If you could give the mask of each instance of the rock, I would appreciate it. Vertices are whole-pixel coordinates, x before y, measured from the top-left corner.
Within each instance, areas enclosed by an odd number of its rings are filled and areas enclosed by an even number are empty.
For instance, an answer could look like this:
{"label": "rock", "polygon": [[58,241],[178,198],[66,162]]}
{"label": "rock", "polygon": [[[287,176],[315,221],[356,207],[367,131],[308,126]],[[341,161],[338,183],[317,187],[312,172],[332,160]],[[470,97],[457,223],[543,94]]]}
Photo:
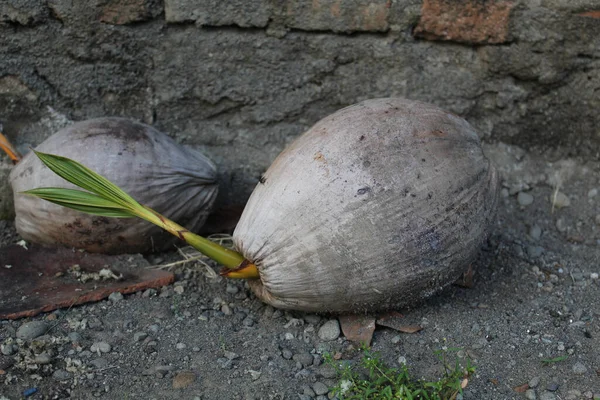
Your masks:
{"label": "rock", "polygon": [[324,395],[328,393],[329,391],[328,386],[321,382],[315,382],[312,387],[316,395]]}
{"label": "rock", "polygon": [[558,383],[554,382],[550,382],[546,387],[546,390],[552,392],[553,392],[557,391],[560,385]]}
{"label": "rock", "polygon": [[307,367],[313,364],[313,356],[309,353],[298,353],[293,356],[293,360],[300,363],[303,367]]}
{"label": "rock", "polygon": [[172,382],[172,387],[175,389],[181,389],[185,388],[189,386],[195,381],[196,377],[195,373],[194,373],[190,371],[182,371],[175,375]]}
{"label": "rock", "polygon": [[572,369],[573,373],[580,375],[587,373],[588,369],[587,368],[584,364],[580,362],[576,362],[573,366]]}
{"label": "rock", "polygon": [[68,337],[71,342],[75,344],[77,344],[81,343],[83,339],[80,333],[76,332],[69,332]]}
{"label": "rock", "polygon": [[324,323],[322,327],[318,330],[318,335],[321,340],[327,341],[331,341],[335,340],[339,337],[341,333],[340,326],[338,321],[333,319]]}
{"label": "rock", "polygon": [[15,361],[13,357],[4,356],[0,356],[0,370],[6,370],[9,368],[13,365],[14,365]]}
{"label": "rock", "polygon": [[34,363],[39,365],[43,365],[50,364],[52,360],[52,359],[51,355],[45,352],[44,353],[34,356]]}
{"label": "rock", "polygon": [[563,193],[559,191],[560,192],[553,193],[551,196],[550,200],[554,207],[558,209],[570,206],[570,200],[568,196]]}
{"label": "rock", "polygon": [[536,258],[540,257],[543,253],[544,252],[544,248],[540,246],[528,246],[527,251],[528,256],[531,258]]}
{"label": "rock", "polygon": [[95,353],[97,352],[106,353],[111,352],[112,348],[110,344],[106,342],[96,342],[90,347],[90,351]]}
{"label": "rock", "polygon": [[598,273],[594,272],[595,273],[590,273],[590,279],[595,280],[599,279],[599,277],[600,277]]}
{"label": "rock", "polygon": [[596,188],[594,188],[589,190],[587,195],[590,200],[598,195],[598,189]]}
{"label": "rock", "polygon": [[539,385],[540,381],[540,377],[536,376],[537,377],[533,377],[528,383],[528,386],[531,388],[535,388]]}
{"label": "rock", "polygon": [[529,389],[525,391],[525,398],[528,400],[536,400],[536,394],[534,389]]}
{"label": "rock", "polygon": [[60,370],[56,370],[52,375],[53,379],[57,381],[63,381],[68,380],[71,378],[71,374],[65,370],[59,369]]}
{"label": "rock", "polygon": [[148,334],[144,332],[140,331],[135,333],[134,332],[133,338],[135,342],[139,342],[145,340],[148,336]]}
{"label": "rock", "polygon": [[600,214],[598,214],[595,216],[595,220],[596,224],[600,225]]}
{"label": "rock", "polygon": [[176,345],[176,349],[178,350],[182,350],[186,348],[187,347],[186,344],[182,343],[177,343]]}
{"label": "rock", "polygon": [[96,369],[103,369],[108,367],[109,365],[109,361],[106,359],[102,357],[100,357],[91,361],[90,364],[91,365]]}
{"label": "rock", "polygon": [[49,324],[44,321],[31,321],[20,326],[16,333],[17,338],[25,340],[30,340],[38,337],[46,333],[49,328]]}
{"label": "rock", "polygon": [[531,194],[524,192],[519,192],[517,196],[517,200],[520,206],[528,206],[532,204],[534,200],[534,198]]}
{"label": "rock", "polygon": [[529,231],[529,233],[530,237],[535,240],[539,240],[541,238],[542,232],[541,228],[537,225],[532,225]]}
{"label": "rock", "polygon": [[288,360],[292,359],[293,355],[293,353],[288,349],[283,349],[282,352],[282,356],[283,358]]}
{"label": "rock", "polygon": [[8,343],[0,345],[0,353],[2,353],[2,355],[9,356],[13,355],[18,351],[18,347],[16,344],[12,343]]}
{"label": "rock", "polygon": [[120,301],[124,299],[124,297],[122,293],[118,292],[114,292],[110,294],[108,298],[111,302],[115,303]]}
{"label": "rock", "polygon": [[545,391],[540,394],[539,400],[556,400],[556,396],[554,393],[546,391]]}
{"label": "rock", "polygon": [[558,231],[562,233],[566,231],[567,230],[567,226],[565,221],[561,218],[558,218],[555,224]]}
{"label": "rock", "polygon": [[224,355],[227,359],[232,360],[239,358],[239,355],[236,353],[229,351],[224,351]]}

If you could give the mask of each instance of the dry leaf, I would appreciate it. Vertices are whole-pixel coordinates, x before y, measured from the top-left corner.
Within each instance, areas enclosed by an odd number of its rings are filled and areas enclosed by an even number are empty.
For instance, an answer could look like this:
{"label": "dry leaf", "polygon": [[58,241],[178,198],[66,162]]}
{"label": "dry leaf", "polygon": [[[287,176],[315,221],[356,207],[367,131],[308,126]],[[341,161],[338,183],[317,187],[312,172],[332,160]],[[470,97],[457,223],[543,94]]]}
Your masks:
{"label": "dry leaf", "polygon": [[347,315],[338,317],[343,332],[346,339],[356,343],[362,343],[370,347],[370,345],[375,328],[375,318],[373,317],[361,315]]}
{"label": "dry leaf", "polygon": [[468,383],[468,379],[466,378],[464,378],[461,383],[461,388],[464,389],[467,387]]}
{"label": "dry leaf", "polygon": [[526,392],[529,388],[529,385],[526,383],[524,384],[513,388],[514,391],[518,393],[522,393]]}

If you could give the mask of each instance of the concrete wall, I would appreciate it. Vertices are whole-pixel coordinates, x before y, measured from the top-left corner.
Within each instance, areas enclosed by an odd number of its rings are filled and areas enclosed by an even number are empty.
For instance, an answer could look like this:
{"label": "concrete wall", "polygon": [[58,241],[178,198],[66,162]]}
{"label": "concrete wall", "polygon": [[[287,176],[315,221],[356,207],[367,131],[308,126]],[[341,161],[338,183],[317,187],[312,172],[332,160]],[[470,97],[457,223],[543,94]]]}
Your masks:
{"label": "concrete wall", "polygon": [[243,205],[261,173],[285,145],[320,118],[344,106],[371,97],[400,96],[432,102],[469,119],[480,131],[483,139],[520,145],[528,149],[600,159],[600,1],[586,0],[465,0],[314,0],[310,1],[266,0],[3,0],[0,4],[0,118],[6,134],[20,146],[35,145],[67,121],[110,115],[128,116],[153,125],[185,143],[201,147],[219,166],[222,181],[219,205]]}

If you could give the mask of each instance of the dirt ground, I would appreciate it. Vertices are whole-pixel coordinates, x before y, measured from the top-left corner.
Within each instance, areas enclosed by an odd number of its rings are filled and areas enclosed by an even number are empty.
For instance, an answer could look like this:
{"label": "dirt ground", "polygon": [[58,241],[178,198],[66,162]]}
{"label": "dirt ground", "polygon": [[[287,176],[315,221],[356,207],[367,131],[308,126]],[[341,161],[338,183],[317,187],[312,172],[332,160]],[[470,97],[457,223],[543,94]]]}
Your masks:
{"label": "dirt ground", "polygon": [[[463,399],[600,399],[600,194],[600,164],[553,154],[530,154],[516,147],[499,144],[486,146],[486,150],[500,170],[503,183],[497,225],[477,264],[474,288],[453,287],[410,310],[402,310],[407,325],[421,325],[424,329],[411,335],[380,326],[374,334],[372,346],[391,367],[405,361],[416,377],[440,377],[441,365],[434,351],[447,347],[461,349],[455,354],[460,360],[470,357],[477,370],[466,388]],[[189,264],[175,268],[176,284],[162,288],[59,311],[32,318],[46,321],[52,330],[33,340],[16,339],[18,330],[29,320],[1,321],[0,399],[20,399],[28,389],[37,389],[30,399],[309,399],[328,399],[324,386],[331,387],[336,381],[330,367],[323,362],[323,353],[340,353],[343,359],[358,361],[358,354],[343,336],[327,341],[320,327],[334,317],[277,311],[254,298],[242,281],[227,282],[199,265]],[[18,241],[11,223],[1,223],[0,245]],[[148,265],[161,264],[182,258],[175,252],[148,257]]]}

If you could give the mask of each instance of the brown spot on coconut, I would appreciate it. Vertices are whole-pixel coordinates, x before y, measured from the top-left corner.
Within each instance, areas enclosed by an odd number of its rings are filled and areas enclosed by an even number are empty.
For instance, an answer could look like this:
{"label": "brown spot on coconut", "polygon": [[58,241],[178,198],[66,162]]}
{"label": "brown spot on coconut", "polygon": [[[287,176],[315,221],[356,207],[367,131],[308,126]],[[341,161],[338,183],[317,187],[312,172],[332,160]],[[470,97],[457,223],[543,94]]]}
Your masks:
{"label": "brown spot on coconut", "polygon": [[[456,280],[474,259],[487,236],[495,214],[497,199],[497,173],[483,153],[478,135],[465,120],[429,104],[397,98],[385,98],[365,101],[343,109],[323,119],[301,136],[279,155],[264,175],[269,184],[256,186],[232,236],[238,251],[258,268],[260,279],[248,281],[251,288],[261,300],[278,308],[310,311],[351,312],[384,310],[413,304],[439,291]],[[326,155],[327,171],[323,174],[323,164],[319,155]]]}
{"label": "brown spot on coconut", "polygon": [[[76,123],[55,133],[37,147],[37,151],[56,154],[78,161],[109,179],[146,206],[160,211],[190,230],[199,231],[207,218],[217,194],[216,171],[214,164],[198,151],[176,143],[172,138],[147,125],[122,118],[99,118]],[[15,195],[16,229],[26,241],[53,246],[60,245],[110,254],[145,252],[163,250],[172,246],[177,239],[160,228],[136,218],[107,218],[86,214],[59,206],[32,196],[19,194],[24,191],[42,186],[53,187],[77,188],[51,172],[31,151],[16,165],[10,175],[10,181]]]}

